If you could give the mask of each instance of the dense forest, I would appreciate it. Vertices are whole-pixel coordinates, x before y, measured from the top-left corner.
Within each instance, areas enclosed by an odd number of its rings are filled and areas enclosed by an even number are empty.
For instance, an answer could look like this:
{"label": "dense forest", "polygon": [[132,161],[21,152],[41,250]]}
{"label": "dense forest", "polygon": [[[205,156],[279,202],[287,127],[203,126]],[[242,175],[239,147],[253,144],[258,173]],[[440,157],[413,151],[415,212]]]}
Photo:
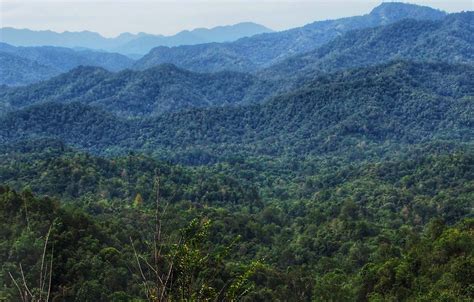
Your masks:
{"label": "dense forest", "polygon": [[15,47],[0,41],[0,59],[2,64],[0,70],[0,85],[9,85],[13,86],[29,84],[45,80],[82,65],[88,65],[99,66],[114,71],[125,69],[133,64],[133,60],[123,55],[89,50],[75,50],[67,48],[47,46],[35,47]]}
{"label": "dense forest", "polygon": [[472,20],[474,19],[474,11],[447,15],[443,20],[423,20],[405,19],[389,25],[350,32],[337,38],[321,47],[306,53],[291,57],[269,68],[262,73],[269,77],[281,77],[286,78],[304,75],[311,76],[315,71],[326,72],[357,67],[374,65],[389,61],[402,59],[414,61],[431,62],[472,63],[474,59],[473,54]]}
{"label": "dense forest", "polygon": [[474,85],[473,12],[447,13],[427,7],[398,3],[384,3],[365,15],[318,22],[290,30],[260,34],[232,42],[158,47],[136,62],[119,54],[53,47],[0,47],[0,92],[0,301],[135,301],[165,302],[172,301],[474,301]]}
{"label": "dense forest", "polygon": [[280,32],[257,35],[228,43],[211,43],[195,45],[186,45],[174,47],[157,47],[153,49],[146,55],[135,63],[136,68],[143,69],[165,63],[171,63],[190,70],[202,72],[213,72],[227,70],[246,72],[255,71],[261,68],[270,66],[290,57],[316,49],[337,37],[353,30],[357,30],[390,24],[403,19],[428,20],[440,20],[447,14],[431,8],[401,3],[383,3],[372,10],[369,14],[333,20],[319,21],[300,27]]}
{"label": "dense forest", "polygon": [[[30,138],[49,137],[59,138],[67,143],[98,154],[107,155],[121,154],[137,150],[155,154],[165,159],[197,164],[229,157],[263,155],[272,156],[287,155],[302,156],[311,155],[358,154],[364,159],[378,149],[382,152],[408,145],[436,139],[456,141],[471,141],[473,137],[473,101],[472,94],[474,69],[470,66],[439,63],[415,63],[400,61],[380,66],[353,70],[320,77],[290,93],[281,95],[261,104],[233,107],[207,108],[180,111],[148,119],[132,119],[120,118],[105,110],[79,102],[66,103],[50,102],[35,105],[11,112],[0,118],[0,141],[7,143]],[[20,105],[20,98],[11,103]]]}
{"label": "dense forest", "polygon": [[[0,91],[0,97],[2,101],[15,109],[42,102],[58,102],[62,103],[79,102],[96,106],[124,117],[133,117],[154,116],[169,112],[175,112],[190,108],[211,107],[249,103],[248,99],[255,99],[257,95],[265,95],[269,89],[265,89],[254,75],[231,72],[223,72],[212,74],[204,74],[187,71],[170,64],[165,64],[142,71],[135,71],[127,70],[117,73],[113,73],[99,67],[81,66],[51,79],[34,85],[24,87],[10,88]],[[150,101],[142,102],[143,98]]]}
{"label": "dense forest", "polygon": [[[218,107],[226,105],[245,105],[255,103],[260,103],[286,92],[292,92],[310,84],[314,86],[318,78],[338,71],[384,64],[395,61],[464,64],[472,65],[474,61],[473,52],[472,26],[474,13],[466,12],[448,15],[445,19],[436,21],[420,21],[407,19],[385,26],[351,31],[312,51],[299,55],[295,55],[277,64],[252,74],[226,71],[212,73],[197,73],[182,69],[170,64],[163,64],[141,71],[126,70],[118,73],[112,73],[102,68],[81,66],[49,80],[30,86],[6,89],[0,89],[0,102],[16,109],[40,102],[54,102],[69,103],[75,101],[103,108],[110,112],[126,117],[156,116],[165,113],[195,108]],[[26,78],[35,74],[22,72]],[[216,64],[221,64],[219,59],[211,60]],[[181,65],[172,60],[170,62]],[[417,64],[413,68],[419,68]]]}
{"label": "dense forest", "polygon": [[[346,163],[337,168],[329,166],[315,173],[309,164],[292,170],[295,175],[285,180],[280,178],[287,163],[267,165],[247,162],[195,168],[180,167],[158,162],[150,158],[132,154],[121,158],[103,159],[69,149],[59,142],[51,141],[40,146],[36,144],[6,147],[4,156],[0,161],[0,180],[7,186],[1,189],[2,232],[5,239],[1,253],[6,262],[2,267],[2,279],[9,288],[3,295],[10,298],[17,293],[8,272],[19,275],[18,263],[29,269],[25,273],[29,285],[36,286],[45,236],[49,233],[48,250],[54,247],[52,269],[55,299],[64,299],[128,301],[143,294],[133,249],[139,249],[140,257],[152,259],[146,243],[154,233],[153,217],[156,188],[155,176],[159,176],[161,201],[168,204],[163,232],[170,241],[165,245],[167,261],[185,261],[186,272],[176,271],[175,281],[190,290],[187,294],[200,295],[205,287],[205,296],[238,294],[251,288],[244,301],[295,300],[341,301],[415,300],[431,301],[440,296],[449,301],[469,301],[473,296],[468,285],[472,283],[473,221],[469,219],[474,189],[474,160],[472,148],[461,147],[440,149],[427,147],[414,150],[403,159],[353,165]],[[180,285],[170,288],[169,297],[179,297]],[[242,279],[241,284],[232,291],[224,285],[233,283]],[[185,243],[175,244],[179,236],[187,236]],[[41,199],[34,196],[32,191],[49,196]],[[26,188],[17,193],[14,188]]]}

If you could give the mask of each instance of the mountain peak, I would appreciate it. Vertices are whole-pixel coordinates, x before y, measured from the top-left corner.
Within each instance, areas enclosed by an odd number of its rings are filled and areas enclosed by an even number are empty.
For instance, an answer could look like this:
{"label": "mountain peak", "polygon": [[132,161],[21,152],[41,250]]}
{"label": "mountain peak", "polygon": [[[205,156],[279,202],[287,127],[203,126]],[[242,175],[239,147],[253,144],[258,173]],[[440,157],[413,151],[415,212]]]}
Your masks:
{"label": "mountain peak", "polygon": [[435,9],[430,7],[400,2],[383,2],[378,6],[373,9],[370,13],[370,15],[390,20],[397,19],[406,18],[406,17],[418,19],[431,19],[435,20],[440,19],[447,15],[447,13],[443,11]]}

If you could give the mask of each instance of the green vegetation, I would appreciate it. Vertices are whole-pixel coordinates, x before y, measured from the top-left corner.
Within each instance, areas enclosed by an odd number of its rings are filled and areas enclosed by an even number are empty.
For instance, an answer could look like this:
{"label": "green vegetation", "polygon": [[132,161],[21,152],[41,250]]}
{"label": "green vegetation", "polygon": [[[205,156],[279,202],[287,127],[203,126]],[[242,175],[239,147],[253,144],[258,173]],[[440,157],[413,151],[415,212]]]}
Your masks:
{"label": "green vegetation", "polygon": [[474,12],[463,12],[449,15],[443,19],[435,21],[406,19],[389,25],[350,32],[318,48],[303,54],[291,57],[263,71],[262,75],[266,77],[278,77],[285,78],[292,77],[313,76],[314,72],[322,73],[351,68],[375,65],[387,62],[391,60],[408,60],[422,62],[441,62],[474,64],[474,53],[472,33],[472,24],[474,20]]}
{"label": "green vegetation", "polygon": [[472,130],[473,118],[472,82],[474,70],[472,66],[402,62],[393,62],[385,65],[343,72],[321,77],[288,94],[281,95],[265,103],[257,105],[187,110],[163,115],[149,119],[123,119],[98,108],[78,103],[63,104],[57,103],[39,104],[15,111],[0,118],[0,141],[5,143],[40,137],[54,137],[79,148],[103,155],[125,154],[129,151],[143,151],[165,159],[188,164],[198,164],[245,156],[279,156],[283,155],[302,156],[350,155],[363,160],[375,152],[379,153],[395,151],[404,146],[435,140],[446,140],[460,142],[472,140],[474,134]]}
{"label": "green vegetation", "polygon": [[0,85],[8,85],[13,86],[30,84],[45,80],[82,65],[88,65],[99,66],[114,71],[122,70],[129,67],[133,64],[133,60],[125,56],[119,54],[85,50],[78,51],[71,49],[59,47],[44,46],[40,47],[17,47],[4,43],[0,42]]}
{"label": "green vegetation", "polygon": [[[168,64],[141,71],[124,70],[115,74],[99,67],[79,67],[52,79],[25,87],[0,87],[0,301],[146,301],[157,302],[182,301],[474,301],[474,84],[472,12],[447,15],[433,9],[388,2],[376,8],[369,15],[311,24],[298,29],[246,38],[232,43],[219,43],[153,50],[137,67],[158,61],[172,59],[194,69],[218,70],[222,68],[254,70],[277,60],[281,63],[253,75],[235,72],[197,73]],[[409,16],[416,20],[399,20]]]}
{"label": "green vegetation", "polygon": [[228,43],[213,43],[194,45],[187,45],[176,47],[157,47],[153,49],[146,55],[135,63],[134,67],[138,69],[144,69],[166,63],[170,63],[189,70],[200,72],[213,72],[227,70],[246,72],[252,72],[273,65],[289,57],[311,51],[340,36],[354,30],[369,28],[393,23],[407,18],[418,20],[441,20],[447,13],[430,8],[402,3],[382,3],[368,14],[359,16],[315,22],[301,27],[274,33],[262,34]]}
{"label": "green vegetation", "polygon": [[164,113],[199,107],[211,107],[246,103],[246,99],[255,99],[261,94],[265,94],[263,85],[255,86],[259,83],[254,76],[232,72],[224,72],[212,74],[201,74],[179,69],[172,65],[162,65],[143,71],[133,71],[129,70],[116,73],[109,72],[99,67],[79,67],[48,81],[25,87],[6,89],[2,94],[0,90],[0,103],[8,104],[10,110],[17,109],[38,103],[51,102],[65,103],[78,102],[100,107],[110,112],[126,117],[133,117],[154,116]]}
{"label": "green vegetation", "polygon": [[[186,297],[211,297],[224,288],[221,295],[231,295],[234,283],[245,301],[287,300],[291,296],[296,301],[307,300],[328,301],[431,300],[440,296],[449,301],[468,301],[473,298],[472,285],[473,237],[472,206],[474,183],[474,154],[471,148],[428,150],[418,149],[403,159],[356,165],[342,164],[340,168],[320,169],[318,173],[307,172],[312,161],[293,171],[294,175],[285,182],[284,166],[269,168],[261,164],[261,171],[249,162],[191,168],[173,166],[138,155],[112,159],[102,159],[71,150],[54,141],[40,146],[36,144],[9,147],[0,163],[0,181],[16,188],[29,188],[21,194],[2,187],[1,201],[2,233],[5,239],[2,243],[1,258],[7,260],[2,267],[2,282],[8,286],[1,294],[5,297],[13,297],[18,293],[7,272],[19,277],[19,263],[25,268],[28,284],[36,284],[45,235],[52,224],[49,248],[54,246],[53,269],[53,295],[67,300],[71,298],[122,301],[147,298],[133,251],[151,257],[149,243],[153,236],[156,183],[153,176],[160,175],[160,202],[169,204],[163,218],[163,232],[167,238],[163,255],[171,263],[186,262],[173,270],[173,284],[168,290],[171,296],[180,294],[180,285],[187,288]],[[178,244],[182,229],[191,234],[186,244]],[[31,196],[30,190],[52,197],[40,199]],[[262,264],[251,264],[259,259]],[[136,202],[138,193],[142,201]]]}
{"label": "green vegetation", "polygon": [[[311,51],[289,57],[275,65],[252,74],[225,71],[214,73],[196,73],[181,69],[168,62],[179,65],[185,60],[180,58],[177,62],[164,60],[162,64],[142,71],[125,71],[113,73],[97,67],[80,67],[50,80],[34,85],[12,89],[0,89],[0,112],[19,109],[34,104],[48,102],[68,103],[77,102],[101,108],[109,112],[125,117],[142,118],[196,108],[220,107],[227,105],[246,105],[254,103],[263,103],[272,97],[297,90],[308,85],[316,86],[319,77],[350,68],[373,66],[401,60],[436,64],[449,63],[473,65],[474,54],[471,24],[474,20],[474,12],[447,15],[444,19],[435,21],[403,20],[393,24],[349,32]],[[204,60],[206,66],[223,64],[221,59]],[[228,44],[203,44],[189,47],[207,48],[212,46],[218,48]],[[191,59],[198,59],[195,54],[184,54]],[[408,68],[422,68],[418,64]],[[447,83],[443,83],[443,87],[448,87]],[[438,73],[436,81],[440,81]]]}

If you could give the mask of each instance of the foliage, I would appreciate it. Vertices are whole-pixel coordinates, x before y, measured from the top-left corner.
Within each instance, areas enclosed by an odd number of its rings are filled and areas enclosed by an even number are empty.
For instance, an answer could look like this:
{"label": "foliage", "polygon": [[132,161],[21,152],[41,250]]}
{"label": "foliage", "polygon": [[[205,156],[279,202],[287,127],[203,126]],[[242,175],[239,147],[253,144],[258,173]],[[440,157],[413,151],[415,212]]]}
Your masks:
{"label": "foliage", "polygon": [[0,142],[8,143],[26,139],[44,137],[53,137],[85,150],[104,155],[123,154],[130,150],[148,152],[162,158],[193,164],[207,163],[239,156],[261,156],[350,155],[355,158],[366,158],[378,149],[395,151],[404,146],[436,140],[447,140],[460,142],[473,140],[472,121],[473,113],[472,90],[473,68],[469,66],[438,63],[416,63],[397,61],[385,65],[343,72],[318,78],[290,93],[282,95],[260,105],[186,110],[149,119],[123,119],[97,108],[77,103],[64,104],[50,103],[40,104],[12,112],[0,118]]}
{"label": "foliage", "polygon": [[134,71],[128,70],[117,73],[112,73],[98,67],[78,67],[53,79],[30,86],[14,88],[5,91],[1,98],[1,102],[8,105],[10,109],[18,109],[34,104],[49,102],[67,103],[78,102],[95,106],[125,117],[135,117],[154,116],[168,112],[173,112],[193,108],[222,106],[244,103],[247,96],[258,92],[264,87],[255,87],[257,82],[256,78],[250,75],[232,72],[224,72],[213,74],[203,74],[186,71],[168,64],[142,71]]}
{"label": "foliage", "polygon": [[4,84],[13,86],[24,85],[38,82],[42,80],[46,80],[61,73],[82,65],[102,67],[114,71],[124,69],[132,65],[133,60],[125,56],[114,53],[98,52],[87,50],[78,51],[71,49],[59,47],[46,46],[38,47],[17,47],[4,43],[0,43],[0,60],[1,64],[0,73],[0,85]]}
{"label": "foliage", "polygon": [[262,76],[271,78],[276,77],[285,79],[293,77],[311,77],[315,74],[366,66],[371,66],[385,63],[392,60],[408,60],[420,62],[444,62],[470,64],[474,63],[473,51],[472,24],[474,20],[474,12],[464,12],[448,15],[444,19],[435,21],[407,19],[389,25],[355,31],[343,35],[318,48],[302,54],[291,57],[270,67],[262,72]]}
{"label": "foliage", "polygon": [[[155,53],[183,56],[182,65],[213,70],[225,67],[253,69],[307,50],[340,36],[312,52],[295,56],[256,75],[233,72],[196,73],[165,65],[142,71],[109,72],[97,67],[81,67],[46,82],[20,88],[0,87],[0,300],[15,301],[26,288],[26,295],[44,301],[47,276],[51,276],[51,300],[55,301],[474,301],[473,207],[474,191],[472,21],[472,12],[447,15],[433,9],[387,2],[365,16],[315,23],[298,29],[225,43],[155,50],[141,62],[155,64]],[[44,263],[51,263],[49,275]],[[418,20],[403,20],[407,15]]]}
{"label": "foliage", "polygon": [[228,43],[213,43],[194,45],[188,45],[170,48],[161,46],[153,49],[146,55],[135,63],[135,68],[144,69],[165,63],[171,63],[183,68],[200,72],[213,72],[227,70],[247,72],[257,70],[263,67],[267,67],[293,55],[304,53],[321,46],[339,36],[353,30],[374,27],[389,24],[407,18],[422,20],[437,20],[444,17],[445,13],[427,7],[398,3],[382,3],[368,14],[360,16],[311,23],[301,27],[274,33],[262,34]]}
{"label": "foliage", "polygon": [[[429,151],[415,150],[396,160],[358,164],[341,163],[340,167],[325,170],[320,162],[312,173],[309,159],[301,169],[292,169],[292,175],[286,175],[285,162],[279,167],[240,162],[205,167],[187,168],[174,167],[137,155],[112,160],[96,158],[63,148],[54,149],[55,143],[51,142],[47,147],[24,147],[9,147],[8,156],[17,173],[2,181],[41,192],[62,197],[74,202],[61,204],[49,198],[37,199],[27,192],[19,194],[7,188],[2,189],[2,259],[7,259],[2,267],[4,282],[9,286],[1,295],[9,297],[17,293],[5,274],[22,263],[28,270],[28,280],[34,279],[38,256],[42,248],[42,237],[52,224],[51,242],[55,247],[53,270],[53,292],[67,300],[73,296],[104,301],[145,297],[129,238],[133,237],[139,256],[150,257],[153,228],[153,196],[154,186],[141,193],[144,199],[143,206],[133,208],[132,203],[140,183],[135,180],[138,175],[144,174],[149,184],[154,176],[145,171],[160,170],[163,202],[169,203],[164,219],[163,232],[170,239],[163,249],[176,265],[171,295],[205,300],[226,293],[228,301],[244,292],[243,301],[287,300],[291,295],[295,301],[388,300],[431,300],[435,297],[469,301],[472,297],[470,274],[472,263],[472,223],[467,217],[472,216],[473,160],[472,149]],[[210,196],[201,181],[214,173],[215,192],[223,191],[226,177],[233,177],[236,182],[245,184],[251,171],[256,174],[251,182],[258,185],[263,202],[244,194],[238,197],[238,203],[231,203],[222,199],[218,202],[192,201],[192,195],[170,193],[172,187],[201,196]],[[100,197],[95,186],[105,181],[80,182],[80,195],[72,195],[57,185],[72,183],[70,179],[57,164],[74,165],[81,178],[107,176],[111,185],[103,184],[102,190],[126,187],[131,193]],[[41,175],[49,175],[37,183],[30,165]],[[0,170],[5,172],[8,162],[4,161]],[[249,264],[256,259],[262,259],[263,263]],[[107,167],[113,163],[118,165],[117,170]],[[278,178],[283,190],[277,190]],[[28,232],[26,216],[31,227]]]}

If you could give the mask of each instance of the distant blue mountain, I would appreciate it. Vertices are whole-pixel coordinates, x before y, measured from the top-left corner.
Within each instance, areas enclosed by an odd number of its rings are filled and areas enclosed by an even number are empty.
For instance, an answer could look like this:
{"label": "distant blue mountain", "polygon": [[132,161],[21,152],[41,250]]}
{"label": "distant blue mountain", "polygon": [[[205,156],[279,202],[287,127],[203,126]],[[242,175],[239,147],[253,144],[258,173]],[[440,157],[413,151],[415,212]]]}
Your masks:
{"label": "distant blue mountain", "polygon": [[439,20],[445,17],[446,13],[429,7],[400,3],[391,2],[381,4],[366,15],[316,22],[301,27],[279,32],[262,34],[247,38],[243,38],[231,43],[212,43],[190,46],[168,47],[161,46],[154,49],[136,63],[135,68],[144,69],[163,63],[171,63],[183,68],[200,72],[208,72],[228,70],[249,72],[272,65],[292,56],[310,51],[352,30],[376,27],[393,23],[403,19],[430,20]]}
{"label": "distant blue mountain", "polygon": [[133,34],[129,33],[123,33],[114,38],[106,38],[97,33],[88,31],[76,32],[67,32],[59,33],[51,31],[35,31],[27,29],[18,29],[6,27],[0,29],[0,41],[6,43],[17,46],[56,46],[72,48],[85,48],[118,52],[124,54],[144,54],[153,48],[159,46],[169,46],[190,45],[213,42],[224,42],[237,40],[237,39],[263,33],[273,31],[261,25],[249,22],[246,22],[233,25],[215,27],[210,29],[202,28],[195,29],[190,31],[186,30],[172,36],[155,35],[144,33]]}
{"label": "distant blue mountain", "polygon": [[265,78],[279,78],[287,80],[293,76],[302,77],[308,76],[313,78],[315,73],[319,74],[384,63],[393,60],[405,60],[421,62],[444,62],[474,65],[474,12],[462,12],[447,15],[444,19],[439,21],[406,19],[389,25],[353,31],[341,36],[314,50],[298,55],[293,56],[257,73]]}
{"label": "distant blue mountain", "polygon": [[51,78],[51,77],[70,70],[78,66],[85,65],[97,66],[105,68],[112,71],[117,71],[131,66],[134,61],[126,56],[120,54],[86,50],[73,50],[68,48],[47,46],[37,47],[17,47],[4,43],[0,43],[0,84],[11,85],[24,85]]}

